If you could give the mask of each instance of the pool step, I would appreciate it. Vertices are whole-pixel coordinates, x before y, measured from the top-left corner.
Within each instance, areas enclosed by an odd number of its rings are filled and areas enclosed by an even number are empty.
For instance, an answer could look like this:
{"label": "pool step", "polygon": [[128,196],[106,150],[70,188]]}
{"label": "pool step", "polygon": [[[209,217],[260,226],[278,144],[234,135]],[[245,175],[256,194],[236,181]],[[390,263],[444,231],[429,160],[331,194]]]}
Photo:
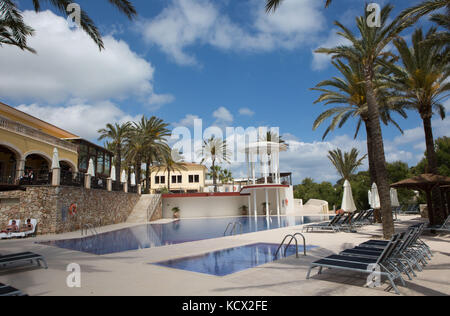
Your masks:
{"label": "pool step", "polygon": [[153,194],[148,194],[146,195],[141,195],[140,199],[127,219],[127,223],[146,223],[153,218],[154,219],[158,219],[153,217],[158,210],[158,209],[162,211],[162,204],[161,195]]}

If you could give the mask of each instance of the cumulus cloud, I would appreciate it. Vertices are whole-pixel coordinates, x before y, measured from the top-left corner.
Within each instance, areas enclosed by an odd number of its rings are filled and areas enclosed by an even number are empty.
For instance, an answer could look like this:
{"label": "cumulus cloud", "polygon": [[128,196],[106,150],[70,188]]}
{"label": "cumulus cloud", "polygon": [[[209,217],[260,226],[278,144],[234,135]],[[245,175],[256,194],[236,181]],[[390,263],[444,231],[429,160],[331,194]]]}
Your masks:
{"label": "cumulus cloud", "polygon": [[[100,52],[94,42],[80,29],[71,30],[67,21],[63,18],[49,11],[37,13],[30,11],[24,11],[24,21],[36,30],[36,35],[29,40],[29,45],[37,50],[37,55],[22,51],[12,46],[4,46],[0,51],[0,82],[0,95],[19,102],[42,102],[54,104],[61,103],[74,98],[79,98],[96,102],[105,99],[123,99],[131,95],[147,99],[149,103],[157,101],[161,102],[161,96],[155,95],[153,90],[154,68],[150,63],[133,52],[127,43],[110,35],[104,37],[105,50]],[[166,98],[164,101],[171,101]]]}
{"label": "cumulus cloud", "polygon": [[250,116],[250,117],[254,115],[255,113],[255,112],[248,108],[243,108],[239,109],[239,114],[243,116]]}
{"label": "cumulus cloud", "polygon": [[43,106],[38,104],[22,105],[18,106],[17,109],[24,112],[41,119],[52,124],[91,141],[96,142],[98,135],[97,131],[108,123],[123,123],[129,121],[137,121],[141,116],[131,116],[122,111],[118,106],[111,102],[106,101],[89,104],[76,100],[72,100],[69,105],[56,107],[50,106]]}
{"label": "cumulus cloud", "polygon": [[234,118],[230,111],[226,108],[225,107],[221,107],[217,109],[217,110],[213,112],[213,116],[216,120],[214,124],[215,125],[221,126],[225,125],[230,124],[233,122]]}
{"label": "cumulus cloud", "polygon": [[149,43],[157,46],[177,63],[183,65],[193,65],[198,64],[197,58],[186,50],[195,45],[207,45],[224,50],[258,52],[270,51],[281,48],[286,49],[298,48],[302,43],[306,43],[319,31],[323,29],[326,22],[321,10],[323,6],[318,0],[286,0],[276,13],[266,14],[263,1],[250,1],[250,21],[245,27],[234,21],[227,15],[222,13],[218,4],[211,0],[172,0],[168,6],[157,16],[153,19],[145,22],[140,26],[144,39]]}

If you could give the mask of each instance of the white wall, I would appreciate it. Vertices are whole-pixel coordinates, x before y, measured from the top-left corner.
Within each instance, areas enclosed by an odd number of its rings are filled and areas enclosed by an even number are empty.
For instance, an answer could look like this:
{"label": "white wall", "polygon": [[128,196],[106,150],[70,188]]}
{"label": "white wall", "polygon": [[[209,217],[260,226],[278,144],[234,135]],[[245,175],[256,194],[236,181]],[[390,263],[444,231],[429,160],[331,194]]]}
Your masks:
{"label": "white wall", "polygon": [[242,215],[239,208],[244,205],[248,206],[248,196],[211,196],[207,197],[185,197],[163,198],[163,218],[173,218],[172,207],[180,207],[180,217],[183,218],[210,217],[239,216]]}

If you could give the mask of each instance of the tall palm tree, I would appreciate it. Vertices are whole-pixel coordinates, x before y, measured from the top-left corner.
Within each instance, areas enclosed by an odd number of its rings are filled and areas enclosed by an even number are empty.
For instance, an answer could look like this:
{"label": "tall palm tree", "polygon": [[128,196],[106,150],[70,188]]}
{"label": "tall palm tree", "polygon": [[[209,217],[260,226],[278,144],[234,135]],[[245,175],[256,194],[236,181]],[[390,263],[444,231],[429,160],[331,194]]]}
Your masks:
{"label": "tall palm tree", "polygon": [[[158,163],[162,162],[164,157],[170,154],[170,148],[166,142],[166,137],[170,136],[170,130],[166,127],[170,126],[162,120],[154,116],[148,119],[144,115],[139,122],[133,124],[143,144],[141,155],[141,162],[145,162],[146,166],[145,176],[146,180],[146,192],[149,192],[150,188],[151,167],[154,163]],[[138,180],[142,180],[140,176]]]}
{"label": "tall palm tree", "polygon": [[[211,170],[215,169],[217,163],[222,163],[224,162],[229,163],[231,153],[227,149],[226,142],[220,139],[212,137],[204,141],[202,148],[199,154],[202,158],[202,163],[209,161],[211,162]],[[217,178],[216,172],[212,174],[213,179],[214,191],[217,192]]]}
{"label": "tall palm tree", "polygon": [[160,165],[158,166],[158,170],[165,172],[163,173],[167,172],[168,176],[168,190],[170,193],[171,173],[179,171],[183,171],[187,170],[185,163],[181,161],[176,160],[171,156],[173,155],[167,155],[165,158],[164,162]]}
{"label": "tall palm tree", "polygon": [[116,123],[114,124],[107,124],[105,128],[98,130],[98,132],[100,135],[98,139],[99,140],[109,139],[111,147],[115,150],[113,150],[115,157],[116,179],[116,189],[119,190],[120,185],[121,171],[122,155],[123,149],[126,145],[130,133],[131,127],[131,122],[121,124]]}
{"label": "tall palm tree", "polygon": [[356,148],[352,148],[350,152],[343,153],[340,149],[329,151],[328,158],[332,163],[336,169],[343,180],[350,180],[351,176],[354,175],[355,171],[363,164],[364,159],[366,159],[367,155],[362,156],[364,157],[359,158],[359,152]]}
{"label": "tall palm tree", "polygon": [[[442,101],[449,96],[450,84],[448,80],[450,72],[450,64],[442,57],[443,45],[427,45],[426,40],[435,37],[437,31],[436,28],[432,28],[424,35],[422,29],[417,29],[412,36],[412,45],[410,48],[404,38],[397,38],[394,42],[401,58],[401,65],[391,65],[394,75],[391,81],[391,86],[402,98],[400,104],[406,108],[416,110],[422,119],[424,128],[426,145],[426,153],[428,164],[428,172],[438,174],[438,166],[435,148],[432,126],[432,117],[436,112],[443,120],[445,117],[445,108]],[[430,215],[431,224],[442,224],[445,220],[446,216],[445,205],[442,200],[439,188],[433,191],[433,211]]]}
{"label": "tall palm tree", "polygon": [[[372,145],[372,139],[369,120],[368,109],[364,81],[364,76],[361,65],[351,62],[347,65],[339,59],[331,62],[344,77],[335,77],[321,82],[311,89],[322,93],[314,103],[324,102],[324,105],[329,105],[340,104],[344,106],[333,107],[320,114],[312,126],[314,131],[329,118],[333,118],[330,123],[325,132],[322,139],[324,140],[329,133],[337,127],[341,128],[351,118],[356,118],[357,122],[356,131],[354,137],[356,140],[363,122],[366,129],[369,164],[369,169],[372,183],[376,182],[376,178]],[[406,119],[407,115],[402,106],[395,103],[395,99],[386,88],[386,82],[383,78],[383,68],[377,66],[376,71],[381,76],[375,80],[376,93],[378,101],[380,105],[380,113],[382,122],[386,125],[390,123],[397,127],[402,134],[403,131],[396,121],[391,117],[391,111],[397,113]]]}
{"label": "tall palm tree", "polygon": [[[13,39],[13,41],[8,40],[3,44],[9,44],[17,46],[23,49],[31,50],[26,45],[26,38],[32,35],[32,29],[24,24],[22,20],[18,19],[19,23],[11,23],[2,29],[2,22],[4,19],[4,15],[14,11],[19,12],[16,3],[10,0],[0,0],[0,39],[7,34],[14,34],[14,38],[17,33],[19,38]],[[104,49],[104,45],[101,34],[93,21],[84,10],[81,10],[80,24],[82,29],[87,33],[98,46],[100,50]],[[126,15],[132,21],[137,15],[135,8],[129,0],[108,0],[108,2],[118,9],[122,13]],[[66,17],[68,14],[67,9],[69,5],[76,2],[72,0],[45,0]],[[40,12],[43,0],[32,0],[32,4],[36,12]],[[3,33],[3,32],[6,28],[7,32]]]}
{"label": "tall palm tree", "polygon": [[[272,11],[276,11],[276,10],[279,6],[283,0],[266,0],[266,11],[268,12]],[[325,0],[325,7],[327,7],[331,4],[332,0]]]}
{"label": "tall palm tree", "polygon": [[22,14],[17,8],[14,2],[10,0],[0,0],[0,45],[12,45],[17,47],[23,50],[27,50],[33,53],[36,53],[36,51],[27,45],[27,37],[34,35],[34,30],[28,26],[24,23]]}
{"label": "tall palm tree", "polygon": [[341,30],[338,34],[351,42],[349,46],[341,46],[329,49],[324,47],[315,51],[319,53],[331,54],[333,58],[340,58],[348,60],[349,62],[360,63],[363,70],[370,128],[372,135],[373,147],[373,151],[375,162],[375,167],[380,197],[381,211],[383,218],[383,228],[384,238],[389,239],[394,233],[394,227],[390,197],[390,190],[386,165],[384,146],[380,122],[380,111],[376,93],[376,88],[374,84],[375,78],[375,69],[377,64],[384,63],[387,56],[392,56],[392,53],[385,51],[386,47],[406,28],[410,26],[415,22],[414,19],[393,19],[392,22],[388,23],[389,16],[393,8],[391,5],[385,5],[381,11],[381,27],[377,28],[369,27],[367,23],[368,13],[357,18],[357,26],[359,35],[355,35],[352,31],[337,21],[335,23]]}

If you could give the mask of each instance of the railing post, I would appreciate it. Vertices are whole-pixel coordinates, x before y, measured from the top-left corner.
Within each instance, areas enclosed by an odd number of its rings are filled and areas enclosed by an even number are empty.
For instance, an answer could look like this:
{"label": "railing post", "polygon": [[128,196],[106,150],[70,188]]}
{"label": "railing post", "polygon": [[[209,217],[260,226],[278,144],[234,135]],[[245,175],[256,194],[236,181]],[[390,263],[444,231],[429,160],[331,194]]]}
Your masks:
{"label": "railing post", "polygon": [[143,185],[139,184],[137,186],[137,194],[141,195],[142,193],[142,186]]}
{"label": "railing post", "polygon": [[111,178],[107,178],[107,191],[110,192],[112,191],[112,180]]}
{"label": "railing post", "polygon": [[53,168],[52,171],[52,186],[59,186],[61,182],[61,168]]}
{"label": "railing post", "polygon": [[123,191],[126,193],[128,193],[128,183],[126,182],[124,183],[123,184]]}
{"label": "railing post", "polygon": [[85,174],[85,185],[84,185],[86,189],[91,189],[91,175],[89,174]]}

